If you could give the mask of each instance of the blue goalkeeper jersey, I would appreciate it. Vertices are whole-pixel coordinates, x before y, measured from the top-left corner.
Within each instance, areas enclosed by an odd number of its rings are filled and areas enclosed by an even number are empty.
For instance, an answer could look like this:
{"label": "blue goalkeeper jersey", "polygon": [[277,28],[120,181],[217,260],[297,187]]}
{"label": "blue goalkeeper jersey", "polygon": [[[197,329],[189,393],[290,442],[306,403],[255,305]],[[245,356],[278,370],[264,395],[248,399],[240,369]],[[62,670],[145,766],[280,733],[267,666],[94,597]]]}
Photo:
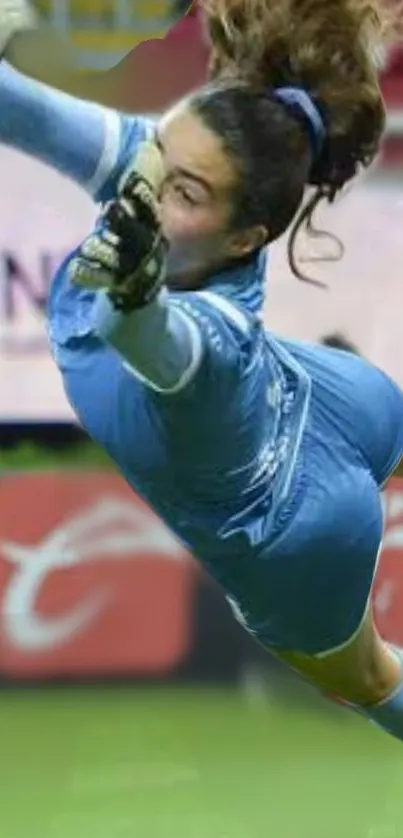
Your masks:
{"label": "blue goalkeeper jersey", "polygon": [[142,496],[186,546],[230,592],[242,567],[270,541],[280,509],[289,489],[307,411],[310,381],[306,373],[276,341],[266,334],[258,314],[233,296],[263,283],[265,270],[264,252],[245,267],[214,277],[205,291],[172,293],[169,300],[197,324],[203,343],[202,362],[174,392],[157,392],[132,373],[121,357],[98,337],[94,315],[95,294],[72,287],[66,273],[69,260],[62,266],[54,282],[50,299],[49,328],[53,353],[63,377],[66,393],[85,430],[107,451],[134,490]]}
{"label": "blue goalkeeper jersey", "polygon": [[[170,393],[155,391],[133,374],[118,353],[99,337],[95,314],[96,293],[74,287],[68,279],[68,265],[75,252],[62,265],[52,285],[49,303],[49,335],[53,354],[63,377],[66,393],[84,428],[109,454],[130,485],[153,508],[190,551],[230,592],[242,576],[242,566],[270,540],[279,511],[290,487],[307,409],[310,383],[308,375],[286,350],[265,332],[261,319],[267,255],[264,249],[247,263],[212,277],[203,291],[169,293],[169,302],[182,310],[198,329],[203,344],[202,361],[180,388]],[[140,143],[154,129],[148,120],[121,116],[119,131],[119,151],[112,175],[101,184],[94,197],[101,202],[114,196],[119,177]]]}

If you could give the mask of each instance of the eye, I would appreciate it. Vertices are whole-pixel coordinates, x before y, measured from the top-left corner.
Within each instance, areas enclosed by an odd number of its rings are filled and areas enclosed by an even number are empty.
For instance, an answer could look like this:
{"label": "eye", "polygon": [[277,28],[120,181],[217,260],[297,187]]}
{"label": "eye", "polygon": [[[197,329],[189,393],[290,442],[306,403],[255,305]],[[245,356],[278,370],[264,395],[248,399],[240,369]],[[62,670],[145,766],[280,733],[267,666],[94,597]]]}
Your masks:
{"label": "eye", "polygon": [[187,188],[180,184],[176,184],[174,188],[176,193],[180,196],[183,201],[189,205],[196,206],[198,202],[195,198]]}

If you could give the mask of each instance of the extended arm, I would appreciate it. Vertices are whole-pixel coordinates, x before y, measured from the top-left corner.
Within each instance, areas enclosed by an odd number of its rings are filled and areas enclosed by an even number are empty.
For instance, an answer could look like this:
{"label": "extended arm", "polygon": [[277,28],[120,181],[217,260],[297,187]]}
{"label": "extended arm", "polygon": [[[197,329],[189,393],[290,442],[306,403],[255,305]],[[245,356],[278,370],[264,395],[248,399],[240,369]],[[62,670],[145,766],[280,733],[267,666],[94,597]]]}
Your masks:
{"label": "extended arm", "polygon": [[76,99],[25,77],[6,64],[1,64],[0,69],[0,142],[33,156],[56,169],[82,186],[97,200],[113,197],[114,187],[137,147],[151,129],[149,120],[123,115],[95,104]]}
{"label": "extended arm", "polygon": [[118,352],[132,372],[154,390],[169,393],[179,392],[189,383],[197,370],[202,356],[202,341],[200,331],[195,323],[163,293],[146,306],[128,314],[116,312],[107,296],[104,292],[99,292],[95,307],[95,327],[100,337]]}

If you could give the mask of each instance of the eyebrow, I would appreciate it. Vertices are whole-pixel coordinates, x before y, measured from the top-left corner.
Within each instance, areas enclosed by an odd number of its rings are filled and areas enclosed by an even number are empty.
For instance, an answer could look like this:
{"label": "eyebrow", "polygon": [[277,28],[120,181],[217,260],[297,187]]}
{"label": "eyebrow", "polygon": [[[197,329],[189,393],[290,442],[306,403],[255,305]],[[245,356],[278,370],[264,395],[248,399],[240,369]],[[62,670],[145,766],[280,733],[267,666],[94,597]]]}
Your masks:
{"label": "eyebrow", "polygon": [[[201,186],[208,192],[211,197],[214,197],[215,193],[213,188],[211,184],[202,177],[182,167],[174,167],[175,174],[182,176],[187,179],[199,184]],[[156,145],[162,154],[165,154],[165,149],[160,137],[157,131],[154,136],[154,141]]]}

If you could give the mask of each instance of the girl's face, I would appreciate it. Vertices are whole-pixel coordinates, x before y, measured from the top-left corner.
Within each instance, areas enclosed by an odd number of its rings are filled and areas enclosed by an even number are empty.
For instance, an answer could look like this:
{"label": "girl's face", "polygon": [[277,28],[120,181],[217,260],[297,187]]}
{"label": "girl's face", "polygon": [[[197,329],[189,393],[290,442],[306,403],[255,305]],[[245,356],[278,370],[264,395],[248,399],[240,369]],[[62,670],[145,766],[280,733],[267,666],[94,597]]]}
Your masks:
{"label": "girl's face", "polygon": [[244,233],[230,233],[229,224],[233,210],[233,199],[237,176],[234,166],[225,153],[219,138],[186,105],[180,104],[162,118],[157,130],[156,139],[164,160],[165,176],[161,192],[161,220],[163,231],[170,244],[167,283],[172,287],[196,287],[203,282],[203,278],[228,259],[246,254],[248,236]]}

